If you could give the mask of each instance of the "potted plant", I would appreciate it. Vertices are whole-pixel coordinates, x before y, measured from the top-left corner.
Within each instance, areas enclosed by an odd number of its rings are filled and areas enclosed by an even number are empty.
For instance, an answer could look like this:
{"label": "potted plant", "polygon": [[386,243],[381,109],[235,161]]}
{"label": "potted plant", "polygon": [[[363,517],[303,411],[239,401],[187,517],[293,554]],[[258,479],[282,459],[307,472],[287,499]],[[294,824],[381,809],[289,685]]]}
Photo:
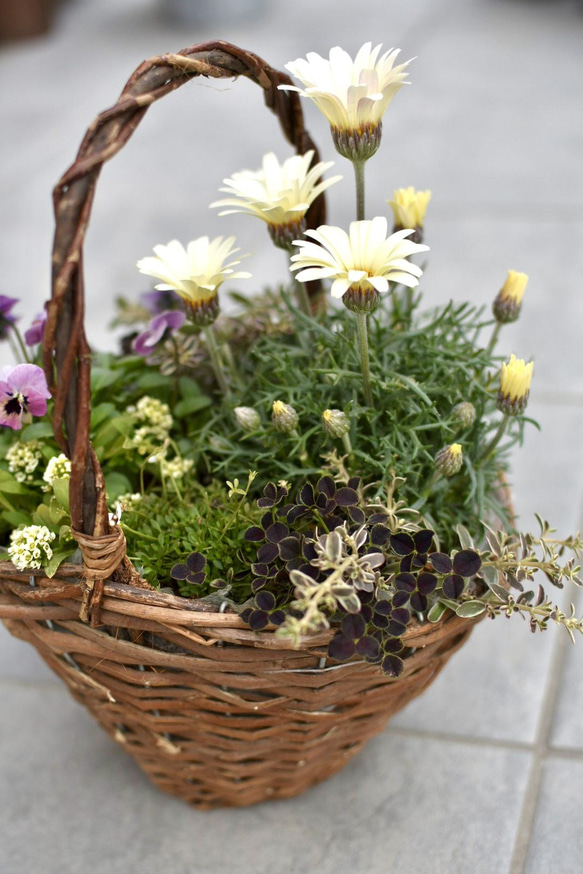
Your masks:
{"label": "potted plant", "polygon": [[[22,339],[9,297],[0,298],[2,334],[13,342],[21,363],[5,370],[0,387],[0,517],[8,559],[0,565],[0,616],[13,633],[31,642],[72,691],[160,787],[202,808],[293,796],[339,769],[397,710],[425,689],[481,618],[520,614],[534,632],[559,623],[574,637],[583,621],[559,608],[535,577],[542,575],[550,585],[578,584],[579,535],[558,541],[542,518],[536,535],[516,531],[504,478],[510,448],[522,439],[534,364],[497,352],[503,326],[519,317],[528,277],[511,269],[489,312],[465,303],[426,308],[419,290],[428,246],[422,239],[430,191],[396,190],[383,216],[366,217],[365,168],[381,146],[383,114],[406,81],[409,65],[367,43],[353,60],[339,48],[287,65],[302,87],[249,52],[218,41],[146,61],[131,77],[118,102],[90,126],[75,162],[55,188],[54,295]],[[237,288],[251,276],[232,236],[156,245],[136,266],[157,285],[138,301],[119,299],[116,323],[125,329],[119,354],[90,354],[83,330],[82,247],[99,170],[126,142],[150,104],[197,75],[220,77],[244,75],[259,83],[297,154],[284,160],[266,153],[259,169],[238,171],[225,179],[215,209],[260,219],[290,265],[290,285],[251,295]],[[341,180],[320,157],[303,124],[300,98],[311,100],[327,115],[337,151],[354,166],[356,217],[347,230],[325,223],[324,191]],[[239,312],[221,315],[222,284],[229,284]]]}

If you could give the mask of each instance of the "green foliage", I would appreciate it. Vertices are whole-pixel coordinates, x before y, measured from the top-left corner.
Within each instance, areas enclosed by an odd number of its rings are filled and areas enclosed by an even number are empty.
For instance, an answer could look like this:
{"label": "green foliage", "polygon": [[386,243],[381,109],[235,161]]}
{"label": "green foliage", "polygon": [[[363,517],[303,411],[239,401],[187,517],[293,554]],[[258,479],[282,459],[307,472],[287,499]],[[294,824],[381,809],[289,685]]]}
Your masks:
{"label": "green foliage", "polygon": [[204,586],[193,586],[184,581],[177,582],[179,594],[191,597],[203,597],[210,592],[209,584],[215,579],[230,577],[229,571],[234,568],[243,570],[243,574],[236,574],[230,582],[233,597],[238,595],[244,600],[248,591],[251,574],[250,565],[254,552],[253,547],[244,538],[244,533],[250,525],[256,524],[262,512],[247,499],[247,489],[236,492],[214,481],[208,487],[196,486],[179,502],[174,498],[167,498],[153,494],[122,515],[121,523],[127,538],[129,555],[145,578],[156,587],[167,587],[173,584],[170,573],[174,565],[192,552],[200,552],[205,556],[207,564],[207,578]]}

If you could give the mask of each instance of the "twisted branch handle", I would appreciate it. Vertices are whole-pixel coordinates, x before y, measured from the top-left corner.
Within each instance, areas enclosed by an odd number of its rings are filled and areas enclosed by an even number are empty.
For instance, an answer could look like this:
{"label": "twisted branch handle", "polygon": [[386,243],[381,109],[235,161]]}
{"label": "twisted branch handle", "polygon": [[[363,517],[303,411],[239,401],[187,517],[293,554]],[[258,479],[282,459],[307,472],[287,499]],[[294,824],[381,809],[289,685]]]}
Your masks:
{"label": "twisted branch handle", "polygon": [[[266,104],[276,115],[286,138],[301,155],[312,148],[318,161],[318,151],[304,126],[303,115],[297,93],[278,90],[278,85],[291,82],[287,75],[275,70],[254,54],[222,41],[213,41],[196,45],[176,53],[155,57],[141,64],[131,76],[114,106],[100,114],[87,130],[74,162],[56,185],[53,195],[56,224],[52,264],[52,298],[48,306],[43,351],[43,364],[54,403],[53,427],[57,443],[71,459],[70,501],[73,530],[102,539],[109,531],[104,481],[100,466],[90,443],[90,352],[84,329],[83,243],[89,220],[97,180],[103,164],[114,156],[129,140],[150,105],[195,77],[230,78],[242,75],[257,83],[263,90]],[[325,202],[322,195],[312,206],[307,217],[308,226],[315,227],[325,221]]]}

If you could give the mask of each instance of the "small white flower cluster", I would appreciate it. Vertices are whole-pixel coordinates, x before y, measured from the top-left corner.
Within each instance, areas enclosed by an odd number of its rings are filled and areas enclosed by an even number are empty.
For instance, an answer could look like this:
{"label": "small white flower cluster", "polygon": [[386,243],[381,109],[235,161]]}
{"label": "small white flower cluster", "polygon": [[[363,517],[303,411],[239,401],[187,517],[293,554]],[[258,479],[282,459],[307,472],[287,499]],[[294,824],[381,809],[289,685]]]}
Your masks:
{"label": "small white flower cluster", "polygon": [[143,497],[141,493],[127,493],[120,496],[116,503],[116,511],[118,506],[122,512],[126,512],[136,507],[141,502]]}
{"label": "small white flower cluster", "polygon": [[128,406],[125,411],[132,414],[142,424],[135,430],[130,443],[140,454],[145,455],[151,452],[153,447],[165,442],[173,423],[172,415],[167,404],[149,396],[143,396],[136,405]]}
{"label": "small white flower cluster", "polygon": [[47,490],[52,487],[56,479],[66,479],[70,478],[71,472],[71,463],[67,456],[62,453],[50,459],[43,475],[43,479],[48,486]]}
{"label": "small white flower cluster", "polygon": [[164,478],[181,479],[192,467],[194,463],[192,459],[184,459],[179,456],[177,456],[171,460],[163,459],[161,461],[161,473]]}
{"label": "small white flower cluster", "polygon": [[50,545],[55,539],[56,535],[45,526],[32,525],[12,532],[8,549],[8,555],[18,570],[35,569],[41,568],[44,562],[50,560],[54,552]]}
{"label": "small white flower cluster", "polygon": [[7,451],[5,457],[8,464],[8,471],[13,474],[17,482],[21,483],[34,481],[33,474],[36,470],[42,458],[41,444],[37,441],[32,440],[27,442],[17,442],[11,445]]}

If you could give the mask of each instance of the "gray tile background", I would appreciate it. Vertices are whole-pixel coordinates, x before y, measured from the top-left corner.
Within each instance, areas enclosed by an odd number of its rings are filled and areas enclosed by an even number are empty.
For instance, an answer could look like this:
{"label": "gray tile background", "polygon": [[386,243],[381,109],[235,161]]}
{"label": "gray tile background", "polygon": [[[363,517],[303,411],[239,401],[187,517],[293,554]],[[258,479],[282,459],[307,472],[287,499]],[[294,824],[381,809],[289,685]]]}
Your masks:
{"label": "gray tile background", "polygon": [[[50,37],[0,48],[0,177],[0,257],[4,292],[21,298],[23,321],[28,323],[48,293],[52,186],[71,159],[87,125],[98,111],[113,102],[127,76],[143,58],[218,36],[254,50],[277,68],[307,52],[340,44],[352,52],[370,37],[403,47],[403,57],[418,56],[411,68],[412,86],[399,94],[387,115],[382,151],[368,167],[368,213],[379,213],[395,187],[412,184],[434,190],[426,234],[433,251],[425,285],[427,299],[490,302],[510,266],[531,275],[522,319],[505,332],[507,348],[537,361],[530,409],[543,426],[542,435],[532,429],[515,461],[513,483],[520,520],[528,527],[539,509],[564,533],[580,527],[583,490],[583,366],[581,277],[583,273],[583,7],[578,2],[531,0],[304,0],[264,2],[260,15],[226,16],[237,0],[213,5],[226,14],[221,22],[185,26],[169,23],[162,0],[79,0],[64,5]],[[133,764],[68,697],[34,652],[0,629],[0,781],[3,817],[0,841],[1,874],[155,872],[333,872],[344,869],[371,874],[569,874],[581,871],[583,795],[583,642],[574,649],[556,629],[537,639],[517,620],[483,623],[428,692],[401,714],[343,773],[299,799],[244,810],[199,814],[153,789]],[[206,209],[223,177],[244,166],[257,167],[262,151],[290,152],[250,83],[200,83],[182,89],[148,113],[139,134],[102,174],[87,246],[88,325],[91,342],[102,347],[112,343],[106,316],[116,293],[136,294],[145,287],[133,264],[157,242],[233,231],[253,257],[252,270],[259,284],[285,276],[285,263],[253,222],[222,219]],[[352,218],[351,168],[337,158],[336,169],[348,178],[330,192],[330,214],[338,225]],[[326,158],[335,159],[324,121],[308,106],[309,125]]]}

